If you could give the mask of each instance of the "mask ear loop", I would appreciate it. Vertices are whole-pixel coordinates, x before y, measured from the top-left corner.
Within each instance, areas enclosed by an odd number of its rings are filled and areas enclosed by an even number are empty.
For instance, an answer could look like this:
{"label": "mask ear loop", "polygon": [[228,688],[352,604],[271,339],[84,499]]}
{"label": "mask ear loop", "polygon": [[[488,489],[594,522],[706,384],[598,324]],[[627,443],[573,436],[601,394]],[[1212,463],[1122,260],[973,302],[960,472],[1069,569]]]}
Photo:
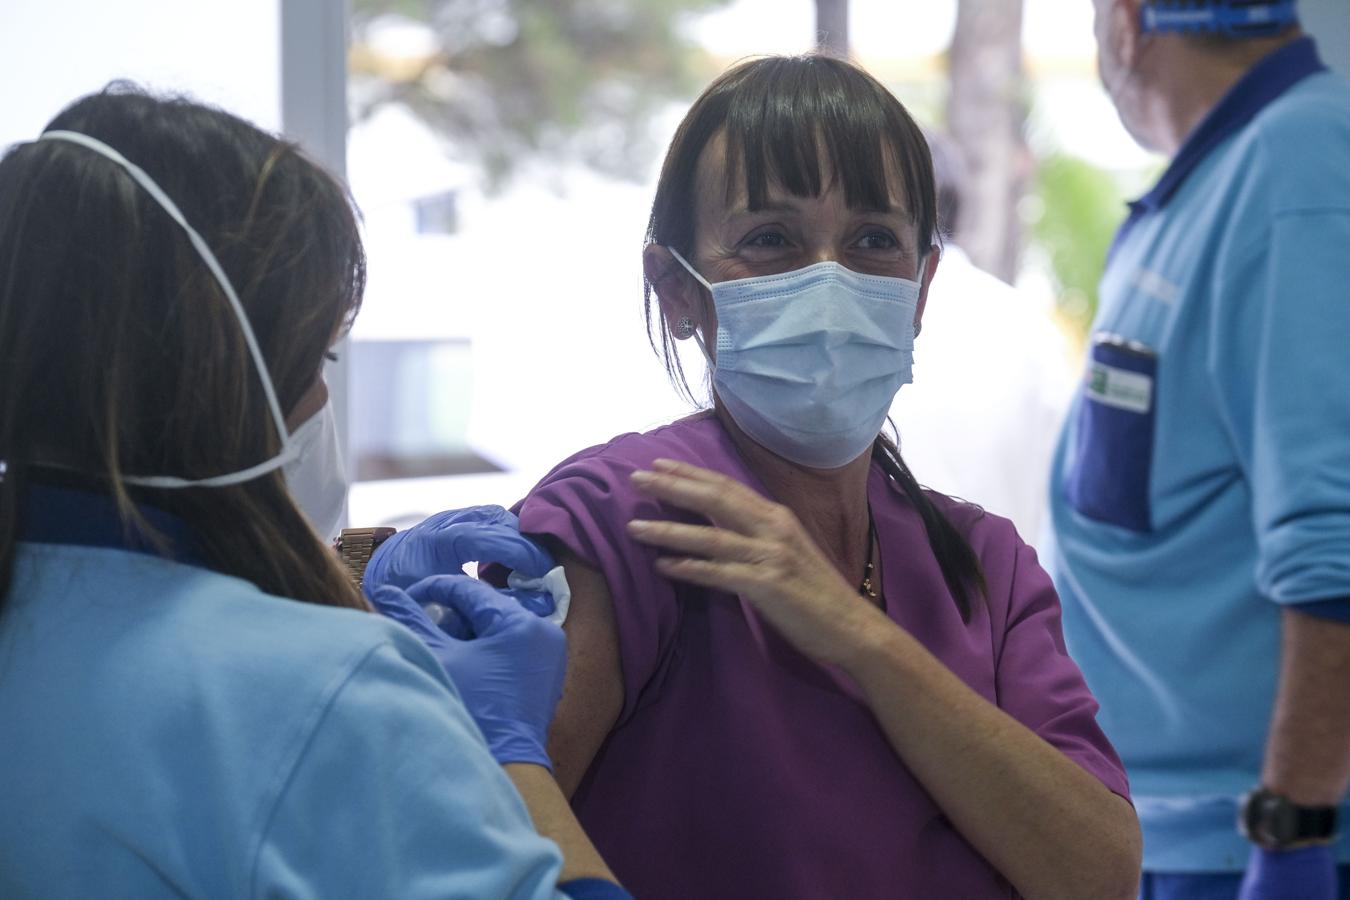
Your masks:
{"label": "mask ear loop", "polygon": [[295,456],[297,446],[292,440],[262,353],[241,302],[215,256],[205,241],[187,221],[179,209],[150,176],[107,144],[83,134],[65,130],[52,130],[42,134],[37,140],[62,140],[81,145],[98,153],[122,167],[164,210],[183,230],[226,296],[238,321],[265,395],[277,433],[282,443],[282,452],[275,457],[243,470],[201,479],[189,479],[173,476],[124,476],[123,480],[132,484],[156,488],[215,487],[245,482],[281,467]]}
{"label": "mask ear loop", "polygon": [[[711,293],[714,286],[701,276],[692,266],[675,248],[667,246],[666,248],[679,263],[702,285]],[[701,351],[710,367],[714,367],[715,363],[709,353],[700,332],[700,328],[696,328],[691,335]]]}
{"label": "mask ear loop", "polygon": [[[932,248],[921,255],[918,261],[915,280],[919,287],[919,295],[922,295],[924,288],[924,279],[926,275],[926,266],[929,259],[933,252]],[[921,331],[922,325],[921,320],[916,320],[913,324],[914,337],[917,338]],[[941,252],[938,250],[938,258],[941,259]],[[916,316],[917,314],[917,298],[916,300]]]}

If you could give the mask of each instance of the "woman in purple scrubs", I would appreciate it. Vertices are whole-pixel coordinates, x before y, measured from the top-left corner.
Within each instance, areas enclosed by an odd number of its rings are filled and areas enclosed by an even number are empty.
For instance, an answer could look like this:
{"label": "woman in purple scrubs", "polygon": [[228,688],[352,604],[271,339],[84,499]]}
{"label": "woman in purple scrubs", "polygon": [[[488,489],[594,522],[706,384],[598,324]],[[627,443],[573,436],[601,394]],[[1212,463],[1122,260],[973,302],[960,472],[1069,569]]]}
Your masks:
{"label": "woman in purple scrubs", "polygon": [[1133,897],[1141,844],[1122,766],[1094,720],[1096,705],[1062,643],[1057,596],[1034,554],[1005,519],[919,487],[892,443],[879,433],[896,388],[907,381],[929,283],[938,265],[933,177],[926,143],[901,104],[871,77],[845,61],[813,57],[755,59],[724,74],[696,102],[673,139],[658,187],[644,257],[649,323],[678,382],[675,340],[696,339],[711,363],[712,409],[644,434],[625,434],[564,461],[520,505],[522,531],[543,538],[563,559],[573,591],[568,679],[549,745],[558,777],[595,844],[636,896],[644,898],[882,898]]}

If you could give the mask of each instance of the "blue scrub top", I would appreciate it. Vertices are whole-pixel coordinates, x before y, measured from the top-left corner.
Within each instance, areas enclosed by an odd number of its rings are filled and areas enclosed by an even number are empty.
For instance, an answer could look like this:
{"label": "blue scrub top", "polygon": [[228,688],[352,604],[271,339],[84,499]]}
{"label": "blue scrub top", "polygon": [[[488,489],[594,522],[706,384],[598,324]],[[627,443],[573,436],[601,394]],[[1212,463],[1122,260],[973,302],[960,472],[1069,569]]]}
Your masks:
{"label": "blue scrub top", "polygon": [[[264,594],[248,582],[146,552],[146,542],[126,541],[109,500],[69,491],[35,488],[0,625],[0,898],[44,897],[554,898],[561,861],[557,846],[535,833],[523,802],[495,760],[439,664],[410,632],[374,614],[304,604]],[[172,555],[194,560],[191,538],[161,516],[176,536]]]}
{"label": "blue scrub top", "polygon": [[[1282,606],[1339,619],[1350,613],[1350,365],[1350,81],[1324,69],[1310,39],[1300,39],[1256,64],[1196,129],[1154,190],[1135,204],[1109,259],[1086,377],[1058,447],[1052,491],[1053,542],[1043,548],[1063,603],[1066,643],[1102,706],[1098,719],[1126,765],[1144,833],[1144,866],[1150,871],[1230,871],[1243,868],[1250,848],[1234,827],[1240,795],[1258,783],[1277,680]],[[1341,861],[1350,861],[1350,837],[1336,848]]]}

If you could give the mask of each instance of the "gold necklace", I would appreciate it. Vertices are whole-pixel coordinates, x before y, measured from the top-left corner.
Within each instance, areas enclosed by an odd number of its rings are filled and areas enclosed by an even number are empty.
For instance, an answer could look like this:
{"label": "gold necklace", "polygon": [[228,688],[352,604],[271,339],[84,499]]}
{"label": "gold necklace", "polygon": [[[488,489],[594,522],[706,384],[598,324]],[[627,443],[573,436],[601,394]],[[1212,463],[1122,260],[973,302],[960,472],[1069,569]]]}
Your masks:
{"label": "gold necklace", "polygon": [[879,596],[877,590],[872,581],[875,567],[874,563],[875,527],[869,504],[868,556],[864,576],[859,587],[859,595],[874,600]]}

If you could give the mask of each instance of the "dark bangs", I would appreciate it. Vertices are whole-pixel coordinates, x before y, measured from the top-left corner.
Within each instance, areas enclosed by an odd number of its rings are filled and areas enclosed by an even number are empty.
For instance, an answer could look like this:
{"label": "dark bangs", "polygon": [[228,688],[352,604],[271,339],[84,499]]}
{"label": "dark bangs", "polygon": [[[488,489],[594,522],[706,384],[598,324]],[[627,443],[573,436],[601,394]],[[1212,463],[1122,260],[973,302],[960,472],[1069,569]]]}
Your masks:
{"label": "dark bangs", "polygon": [[729,195],[736,193],[736,175],[743,176],[750,210],[764,207],[769,184],[775,180],[795,196],[816,197],[836,178],[851,209],[886,210],[892,204],[887,182],[888,170],[901,179],[906,210],[916,225],[921,253],[933,236],[936,217],[931,158],[923,135],[897,100],[879,83],[855,67],[825,56],[762,59],[746,65],[745,77],[730,95],[724,125]]}
{"label": "dark bangs", "polygon": [[915,225],[920,251],[935,237],[936,205],[931,157],[922,132],[897,99],[873,77],[849,62],[818,55],[754,59],[737,65],[717,79],[694,104],[675,135],[664,164],[648,229],[648,241],[689,251],[693,240],[693,213],[697,162],[704,148],[719,132],[725,132],[728,193],[735,194],[742,176],[750,209],[763,208],[770,183],[776,181],[795,196],[818,196],[834,178],[839,180],[850,208],[883,210],[890,206],[887,170],[900,177],[906,208]]}

